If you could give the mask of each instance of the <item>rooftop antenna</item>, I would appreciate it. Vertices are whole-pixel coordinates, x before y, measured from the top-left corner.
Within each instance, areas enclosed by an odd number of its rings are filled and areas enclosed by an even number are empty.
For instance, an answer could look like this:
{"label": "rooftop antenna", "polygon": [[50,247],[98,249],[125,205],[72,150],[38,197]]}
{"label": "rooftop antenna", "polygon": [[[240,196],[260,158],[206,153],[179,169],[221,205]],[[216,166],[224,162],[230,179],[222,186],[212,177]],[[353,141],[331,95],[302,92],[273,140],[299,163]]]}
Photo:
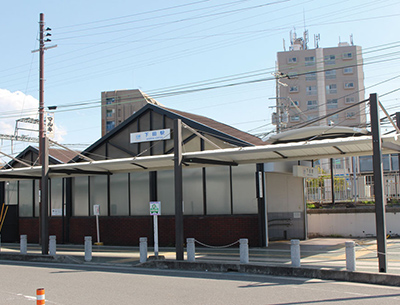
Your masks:
{"label": "rooftop antenna", "polygon": [[307,39],[309,39],[308,36],[308,30],[305,30],[303,36],[304,37],[303,41],[304,39],[303,44],[303,49],[307,50],[305,49],[307,49],[307,44],[309,40]]}
{"label": "rooftop antenna", "polygon": [[350,42],[352,46],[354,45],[353,38],[353,34],[351,34],[350,37]]}
{"label": "rooftop antenna", "polygon": [[314,33],[314,46],[315,48],[319,48],[320,34],[315,35]]}
{"label": "rooftop antenna", "polygon": [[303,18],[304,28],[303,39],[304,37],[303,42],[303,49],[305,50],[307,49],[308,37],[308,30],[306,30],[305,13],[304,7],[303,9]]}
{"label": "rooftop antenna", "polygon": [[295,28],[294,26],[293,31],[291,29],[290,34],[290,44],[293,45],[295,40],[296,40],[297,37]]}
{"label": "rooftop antenna", "polygon": [[283,37],[283,50],[286,51],[285,40]]}

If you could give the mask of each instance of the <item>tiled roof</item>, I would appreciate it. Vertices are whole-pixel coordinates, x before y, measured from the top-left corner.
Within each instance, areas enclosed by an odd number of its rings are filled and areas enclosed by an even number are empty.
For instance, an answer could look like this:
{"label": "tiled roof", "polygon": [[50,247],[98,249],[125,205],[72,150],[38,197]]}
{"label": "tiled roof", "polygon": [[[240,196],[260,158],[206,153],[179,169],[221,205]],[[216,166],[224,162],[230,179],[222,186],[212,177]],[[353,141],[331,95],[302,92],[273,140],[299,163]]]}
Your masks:
{"label": "tiled roof", "polygon": [[49,148],[49,155],[55,159],[56,159],[62,163],[67,163],[71,160],[78,155],[79,152],[71,151],[70,151],[63,149]]}
{"label": "tiled roof", "polygon": [[247,142],[256,145],[264,145],[267,144],[259,138],[250,134],[225,124],[221,123],[210,118],[194,114],[180,111],[173,109],[162,107],[167,110],[175,113],[179,115],[187,118],[214,129]]}

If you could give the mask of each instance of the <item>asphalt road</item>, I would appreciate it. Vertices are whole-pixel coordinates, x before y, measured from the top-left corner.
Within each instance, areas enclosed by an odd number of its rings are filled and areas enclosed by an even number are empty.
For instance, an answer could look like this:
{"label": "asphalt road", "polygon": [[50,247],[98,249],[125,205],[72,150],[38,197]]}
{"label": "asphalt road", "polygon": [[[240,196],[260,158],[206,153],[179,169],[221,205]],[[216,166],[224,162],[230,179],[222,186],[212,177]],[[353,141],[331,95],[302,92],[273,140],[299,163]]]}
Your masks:
{"label": "asphalt road", "polygon": [[193,305],[198,304],[305,304],[400,304],[400,288],[394,287],[298,278],[263,276],[233,273],[219,273],[165,270],[155,270],[110,266],[57,265],[53,264],[0,261],[0,304],[14,305],[27,304],[35,304],[35,294],[37,288],[45,288],[46,304],[83,304],[87,305],[110,304],[189,304]]}

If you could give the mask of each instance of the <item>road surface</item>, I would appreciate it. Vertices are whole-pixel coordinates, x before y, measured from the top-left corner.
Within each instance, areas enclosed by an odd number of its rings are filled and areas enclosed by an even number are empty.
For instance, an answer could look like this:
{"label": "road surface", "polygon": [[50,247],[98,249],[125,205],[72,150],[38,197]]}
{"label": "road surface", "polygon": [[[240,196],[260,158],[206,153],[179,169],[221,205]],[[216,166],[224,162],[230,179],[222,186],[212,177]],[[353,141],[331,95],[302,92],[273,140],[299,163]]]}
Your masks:
{"label": "road surface", "polygon": [[186,271],[154,270],[113,266],[62,265],[54,264],[0,261],[0,304],[14,305],[35,304],[35,294],[37,288],[45,288],[46,305],[77,304],[93,305],[106,304],[159,304],[190,305],[203,304],[283,304],[287,305],[304,304],[400,304],[400,287],[394,287],[298,278],[265,276],[234,273],[219,273]]}

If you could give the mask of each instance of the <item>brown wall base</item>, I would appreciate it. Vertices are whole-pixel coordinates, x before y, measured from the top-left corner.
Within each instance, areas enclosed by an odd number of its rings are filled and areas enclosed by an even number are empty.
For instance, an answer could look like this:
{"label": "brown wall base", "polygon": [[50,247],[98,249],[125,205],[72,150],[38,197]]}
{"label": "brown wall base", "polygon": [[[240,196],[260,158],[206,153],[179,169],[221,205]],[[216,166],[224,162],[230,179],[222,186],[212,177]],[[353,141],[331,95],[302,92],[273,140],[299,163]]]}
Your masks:
{"label": "brown wall base", "polygon": [[[217,216],[184,216],[184,230],[185,238],[194,238],[201,242],[209,245],[218,246],[226,245],[234,242],[241,238],[247,238],[249,241],[249,246],[255,247],[259,246],[258,218],[257,215],[238,215],[230,216],[219,215]],[[114,245],[139,246],[139,237],[147,237],[150,247],[153,241],[153,228],[152,217],[148,216],[142,217],[99,217],[100,235],[100,240],[106,245]],[[78,244],[84,244],[84,236],[92,236],[93,243],[97,241],[96,224],[95,217],[71,217],[70,222],[69,243]],[[159,216],[158,222],[159,232],[159,246],[175,246],[175,224],[173,216]],[[20,218],[19,223],[19,233],[28,235],[28,243],[39,243],[39,218]],[[62,219],[53,217],[49,219],[49,235],[57,235],[57,243],[62,243]],[[68,240],[65,235],[65,240]]]}

